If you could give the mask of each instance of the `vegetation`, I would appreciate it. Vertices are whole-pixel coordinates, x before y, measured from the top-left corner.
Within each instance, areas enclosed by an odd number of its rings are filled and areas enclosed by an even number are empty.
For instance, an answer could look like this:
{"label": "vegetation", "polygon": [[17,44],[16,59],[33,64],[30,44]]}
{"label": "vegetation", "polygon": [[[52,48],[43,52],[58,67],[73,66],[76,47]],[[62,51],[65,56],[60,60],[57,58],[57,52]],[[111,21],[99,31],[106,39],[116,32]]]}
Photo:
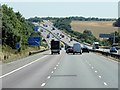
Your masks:
{"label": "vegetation", "polygon": [[16,43],[17,43],[19,42],[21,46],[20,50],[21,49],[25,49],[26,45],[27,45],[27,41],[28,37],[32,35],[32,36],[35,35],[39,35],[40,37],[40,34],[33,31],[33,29],[34,25],[30,22],[26,21],[24,17],[21,17],[23,16],[19,13],[21,12],[14,12],[12,8],[8,7],[6,6],[8,5],[2,5],[3,16],[2,21],[3,25],[2,26],[2,41],[4,46],[7,45],[11,47],[13,49],[15,49]]}
{"label": "vegetation", "polygon": [[86,17],[81,17],[75,16],[77,17],[69,17],[70,20],[79,21],[113,21],[117,19],[112,19],[100,18],[91,17],[85,18]]}
{"label": "vegetation", "polygon": [[70,34],[71,38],[75,38],[74,37],[78,39],[78,41],[82,42],[86,42],[90,44],[91,44],[95,41],[98,41],[93,35],[91,31],[90,30],[86,30],[82,33],[75,31],[74,32],[71,28],[70,22],[71,24],[71,20],[68,19],[70,18],[66,18],[62,19],[64,18],[61,18],[57,19],[57,20],[53,22],[55,27],[56,27],[61,30],[65,31],[65,32]]}
{"label": "vegetation", "polygon": [[116,20],[117,21],[113,23],[114,28],[115,27],[118,27],[118,33],[116,33],[117,35],[116,34],[117,38],[116,36],[116,41],[119,45],[120,47],[120,17]]}
{"label": "vegetation", "polygon": [[117,19],[119,20],[115,20],[117,21],[113,23],[113,26],[118,27],[120,27],[120,18]]}
{"label": "vegetation", "polygon": [[[27,56],[28,56],[29,52],[29,51],[38,50],[39,48],[43,49],[41,48],[47,47],[47,45],[45,41],[43,42],[41,38],[41,45],[38,49],[38,47],[29,47],[28,44],[28,38],[31,36],[35,36],[43,38],[42,37],[40,33],[41,32],[36,32],[32,29],[34,29],[34,25],[30,21],[25,19],[20,13],[21,12],[15,12],[14,13],[13,8],[9,7],[8,6],[4,4],[3,6],[2,4],[2,18],[0,17],[2,20],[2,53],[3,55],[1,56],[0,54],[0,60],[1,58],[2,57],[3,63],[10,62],[19,58],[21,58]],[[18,49],[16,49],[16,43],[20,43],[20,48]],[[1,44],[0,46],[1,48]]]}
{"label": "vegetation", "polygon": [[118,29],[114,27],[113,28],[113,23],[116,21],[72,21],[71,24],[72,30],[77,31],[81,33],[85,30],[90,30],[95,37],[99,39],[99,34],[109,34],[113,32],[118,31]]}
{"label": "vegetation", "polygon": [[35,22],[41,22],[43,20],[50,20],[54,21],[59,19],[63,20],[66,19],[72,21],[115,21],[117,19],[109,19],[103,18],[99,18],[95,17],[97,18],[93,17],[87,17],[89,18],[83,17],[74,16],[70,17],[63,18],[51,17],[41,17],[43,18],[37,17],[27,19],[28,21]]}

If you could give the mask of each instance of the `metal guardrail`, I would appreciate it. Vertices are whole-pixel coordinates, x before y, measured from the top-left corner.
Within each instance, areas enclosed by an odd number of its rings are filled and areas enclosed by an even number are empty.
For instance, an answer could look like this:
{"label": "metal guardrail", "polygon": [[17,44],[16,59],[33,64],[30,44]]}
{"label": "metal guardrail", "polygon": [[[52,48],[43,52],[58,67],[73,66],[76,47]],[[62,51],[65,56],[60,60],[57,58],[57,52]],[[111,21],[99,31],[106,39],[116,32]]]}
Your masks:
{"label": "metal guardrail", "polygon": [[[101,54],[105,56],[110,56],[116,59],[120,60],[120,55],[108,52],[101,51],[97,50],[90,49],[91,52],[93,52]],[[119,60],[119,62],[120,62],[120,61]]]}
{"label": "metal guardrail", "polygon": [[36,54],[42,52],[49,50],[50,49],[43,49],[43,50],[31,51],[30,50],[29,55]]}

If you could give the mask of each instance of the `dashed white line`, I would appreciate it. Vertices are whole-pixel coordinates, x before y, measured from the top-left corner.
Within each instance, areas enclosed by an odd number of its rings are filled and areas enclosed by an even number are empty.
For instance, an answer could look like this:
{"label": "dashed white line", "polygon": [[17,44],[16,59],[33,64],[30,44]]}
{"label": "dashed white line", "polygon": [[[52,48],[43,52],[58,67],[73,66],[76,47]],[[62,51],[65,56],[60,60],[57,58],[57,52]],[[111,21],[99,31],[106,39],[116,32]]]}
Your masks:
{"label": "dashed white line", "polygon": [[54,73],[54,71],[50,72],[53,73]]}
{"label": "dashed white line", "polygon": [[57,67],[53,68],[56,69],[56,68]]}
{"label": "dashed white line", "polygon": [[46,77],[49,79],[52,77],[50,76]]}
{"label": "dashed white line", "polygon": [[88,65],[91,66],[91,64]]}
{"label": "dashed white line", "polygon": [[57,65],[56,65],[57,67],[59,66]]}
{"label": "dashed white line", "polygon": [[60,64],[59,62],[58,65]]}
{"label": "dashed white line", "polygon": [[102,78],[100,75],[99,78]]}
{"label": "dashed white line", "polygon": [[94,69],[94,67],[91,68]]}
{"label": "dashed white line", "polygon": [[97,71],[94,72],[97,73]]}
{"label": "dashed white line", "polygon": [[46,85],[46,83],[42,83],[41,87],[42,85],[42,87]]}
{"label": "dashed white line", "polygon": [[104,82],[104,85],[107,86],[107,84],[108,83]]}

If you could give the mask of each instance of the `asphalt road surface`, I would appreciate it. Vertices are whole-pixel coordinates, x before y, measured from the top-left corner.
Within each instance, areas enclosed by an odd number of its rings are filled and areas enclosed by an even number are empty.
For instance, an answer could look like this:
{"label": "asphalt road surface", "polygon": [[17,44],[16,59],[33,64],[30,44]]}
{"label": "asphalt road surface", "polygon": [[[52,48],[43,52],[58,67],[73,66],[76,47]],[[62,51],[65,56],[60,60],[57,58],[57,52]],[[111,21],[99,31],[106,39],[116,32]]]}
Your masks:
{"label": "asphalt road surface", "polygon": [[33,55],[29,57],[16,61],[15,62],[3,65],[3,74],[1,77],[0,75],[0,79],[2,79],[2,84],[3,88],[118,88],[118,63],[109,59],[105,57],[101,56],[91,53],[84,53],[81,55],[77,54],[79,55],[66,54],[64,50],[61,50],[61,54],[59,55],[50,55],[50,51],[47,51],[39,54]]}

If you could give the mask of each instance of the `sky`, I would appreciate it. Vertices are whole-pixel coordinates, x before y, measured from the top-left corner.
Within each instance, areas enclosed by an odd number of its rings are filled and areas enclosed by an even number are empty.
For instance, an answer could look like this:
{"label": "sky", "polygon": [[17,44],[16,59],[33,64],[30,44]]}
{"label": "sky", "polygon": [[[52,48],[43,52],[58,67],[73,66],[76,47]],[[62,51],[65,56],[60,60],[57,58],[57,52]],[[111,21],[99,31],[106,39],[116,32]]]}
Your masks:
{"label": "sky", "polygon": [[5,2],[6,1],[4,0],[4,3],[3,1],[2,4],[6,4],[11,7],[12,7],[14,11],[19,11],[25,18],[36,17],[34,16],[41,17],[62,17],[77,16],[90,17],[107,18],[117,18],[118,16],[118,2],[117,0],[113,2],[112,1],[113,0],[109,0],[110,1],[112,2],[108,2],[108,0],[104,1],[106,0],[99,2],[95,2],[94,0],[90,2],[91,1],[87,2],[87,0],[84,0],[84,3],[83,1],[79,2],[75,2],[74,0],[69,2],[65,1],[67,2],[53,2],[54,0],[50,1],[52,2],[46,2],[48,1],[44,0],[44,2],[42,2],[43,0],[41,2],[39,1],[40,2],[34,1],[35,2],[31,1],[27,2],[27,0],[24,2]]}

